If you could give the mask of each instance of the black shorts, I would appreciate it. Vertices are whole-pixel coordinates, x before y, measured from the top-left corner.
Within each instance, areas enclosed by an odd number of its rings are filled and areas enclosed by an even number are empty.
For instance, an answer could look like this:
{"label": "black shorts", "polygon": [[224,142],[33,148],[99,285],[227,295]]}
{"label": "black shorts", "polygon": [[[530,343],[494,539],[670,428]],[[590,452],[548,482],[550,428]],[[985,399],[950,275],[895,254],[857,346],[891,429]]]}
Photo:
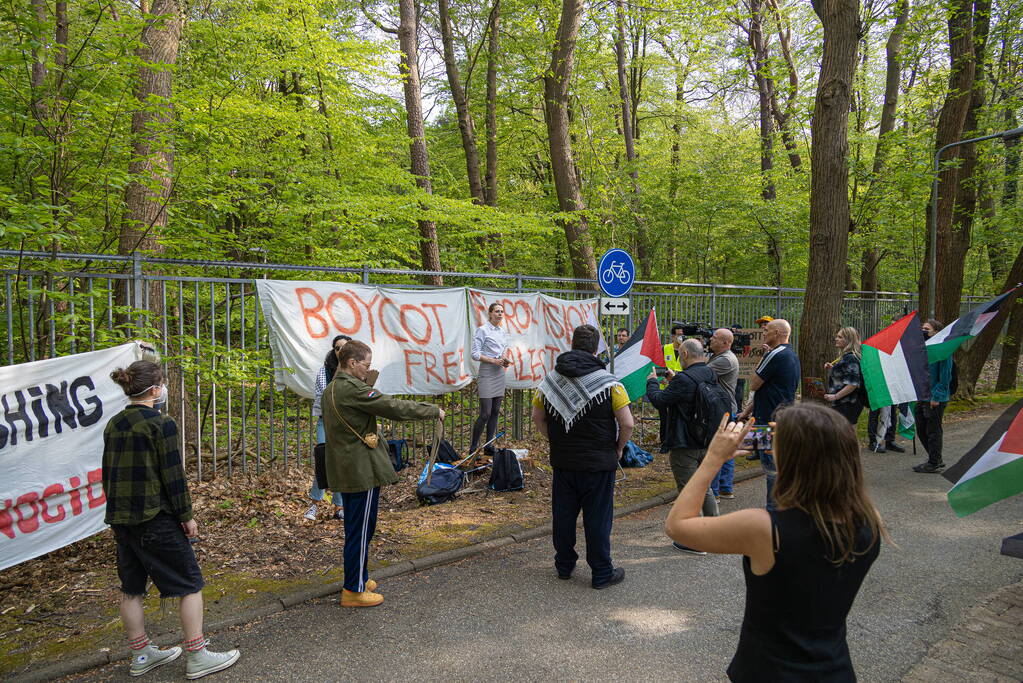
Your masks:
{"label": "black shorts", "polygon": [[112,525],[117,543],[117,563],[122,592],[133,596],[146,594],[147,580],[151,579],[160,592],[161,598],[181,597],[199,592],[205,584],[193,550],[179,522],[171,515],[161,512],[154,518],[137,525]]}

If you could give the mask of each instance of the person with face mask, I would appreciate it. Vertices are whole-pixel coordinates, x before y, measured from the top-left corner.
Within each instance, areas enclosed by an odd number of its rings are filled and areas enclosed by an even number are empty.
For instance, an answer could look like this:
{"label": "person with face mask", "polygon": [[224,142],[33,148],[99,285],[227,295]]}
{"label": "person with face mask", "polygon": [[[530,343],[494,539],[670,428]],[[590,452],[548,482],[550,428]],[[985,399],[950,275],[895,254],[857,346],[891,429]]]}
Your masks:
{"label": "person with face mask", "polygon": [[[914,411],[917,434],[928,455],[927,461],[913,467],[914,471],[920,473],[939,473],[945,468],[942,451],[943,447],[943,428],[942,423],[944,411],[950,396],[950,386],[952,374],[952,358],[947,358],[929,365],[931,392],[931,401],[917,401]],[[921,325],[926,338],[930,338],[945,326],[935,319],[929,319]]]}
{"label": "person with face mask", "polygon": [[[198,538],[198,526],[194,517],[182,459],[178,446],[178,430],[174,420],[153,407],[167,399],[166,377],[160,365],[142,359],[111,373],[111,379],[122,387],[130,402],[126,408],[110,419],[105,428],[102,467],[102,484],[107,503],[104,521],[112,527],[117,547],[117,568],[121,586],[120,614],[132,653],[129,673],[136,677],[177,658],[186,650],[186,678],[194,679],[231,667],[240,657],[238,650],[219,652],[209,651],[203,632],[203,578],[189,540]],[[159,589],[161,598],[180,598],[180,612],[184,635],[183,647],[161,649],[151,643],[146,633],[143,603],[149,580]]]}

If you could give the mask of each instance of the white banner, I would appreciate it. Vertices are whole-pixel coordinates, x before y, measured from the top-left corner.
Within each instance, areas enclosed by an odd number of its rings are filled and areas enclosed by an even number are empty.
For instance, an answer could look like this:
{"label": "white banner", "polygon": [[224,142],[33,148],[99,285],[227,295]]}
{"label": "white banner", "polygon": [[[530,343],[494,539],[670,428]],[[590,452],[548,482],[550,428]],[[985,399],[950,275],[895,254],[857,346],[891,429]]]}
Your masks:
{"label": "white banner", "polygon": [[369,345],[373,352],[372,366],[381,373],[375,385],[384,393],[425,395],[442,394],[459,389],[471,381],[465,289],[403,290],[341,283],[256,280],[262,311],[267,324],[275,365],[275,382],[307,398],[314,397],[314,379],[328,352],[335,335],[344,334]]}
{"label": "white banner", "polygon": [[[507,387],[515,389],[535,388],[554,366],[557,355],[570,349],[573,330],[579,325],[592,324],[599,329],[597,314],[598,299],[565,300],[538,293],[520,294],[468,289],[469,298],[474,330],[487,319],[487,308],[494,302],[500,302],[505,310],[504,326],[508,337],[509,349],[507,356],[513,361],[508,370]],[[476,372],[479,365],[473,361],[473,368]]]}
{"label": "white banner", "polygon": [[108,377],[113,369],[126,366],[141,357],[141,350],[135,342],[113,348],[0,368],[0,509],[0,571],[97,533],[104,528],[105,498],[101,486],[103,433],[108,420],[124,408],[128,401],[121,387]]}

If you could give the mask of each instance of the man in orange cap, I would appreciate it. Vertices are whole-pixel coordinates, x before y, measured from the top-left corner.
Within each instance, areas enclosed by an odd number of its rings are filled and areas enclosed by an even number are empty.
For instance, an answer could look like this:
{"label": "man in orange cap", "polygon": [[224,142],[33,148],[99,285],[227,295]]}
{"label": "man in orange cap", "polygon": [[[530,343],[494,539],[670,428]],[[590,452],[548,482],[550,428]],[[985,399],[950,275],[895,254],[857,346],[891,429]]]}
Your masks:
{"label": "man in orange cap", "polygon": [[759,326],[762,329],[766,329],[766,325],[775,319],[771,316],[764,315],[766,316],[762,316],[755,321],[755,324]]}

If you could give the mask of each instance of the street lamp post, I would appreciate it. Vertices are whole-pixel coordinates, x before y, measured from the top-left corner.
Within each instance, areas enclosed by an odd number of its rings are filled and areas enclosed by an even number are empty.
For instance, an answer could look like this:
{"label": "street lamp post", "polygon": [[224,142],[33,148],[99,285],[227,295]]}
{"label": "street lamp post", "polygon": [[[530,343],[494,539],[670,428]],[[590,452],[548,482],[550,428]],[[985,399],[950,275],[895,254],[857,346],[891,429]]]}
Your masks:
{"label": "street lamp post", "polygon": [[935,318],[937,246],[937,222],[938,186],[940,175],[940,157],[945,150],[958,146],[996,138],[1000,138],[1004,141],[1012,140],[1023,136],[1023,126],[997,133],[954,142],[941,147],[936,153],[934,159],[934,176],[932,184],[931,210],[929,232],[930,256],[929,260],[928,317]]}

